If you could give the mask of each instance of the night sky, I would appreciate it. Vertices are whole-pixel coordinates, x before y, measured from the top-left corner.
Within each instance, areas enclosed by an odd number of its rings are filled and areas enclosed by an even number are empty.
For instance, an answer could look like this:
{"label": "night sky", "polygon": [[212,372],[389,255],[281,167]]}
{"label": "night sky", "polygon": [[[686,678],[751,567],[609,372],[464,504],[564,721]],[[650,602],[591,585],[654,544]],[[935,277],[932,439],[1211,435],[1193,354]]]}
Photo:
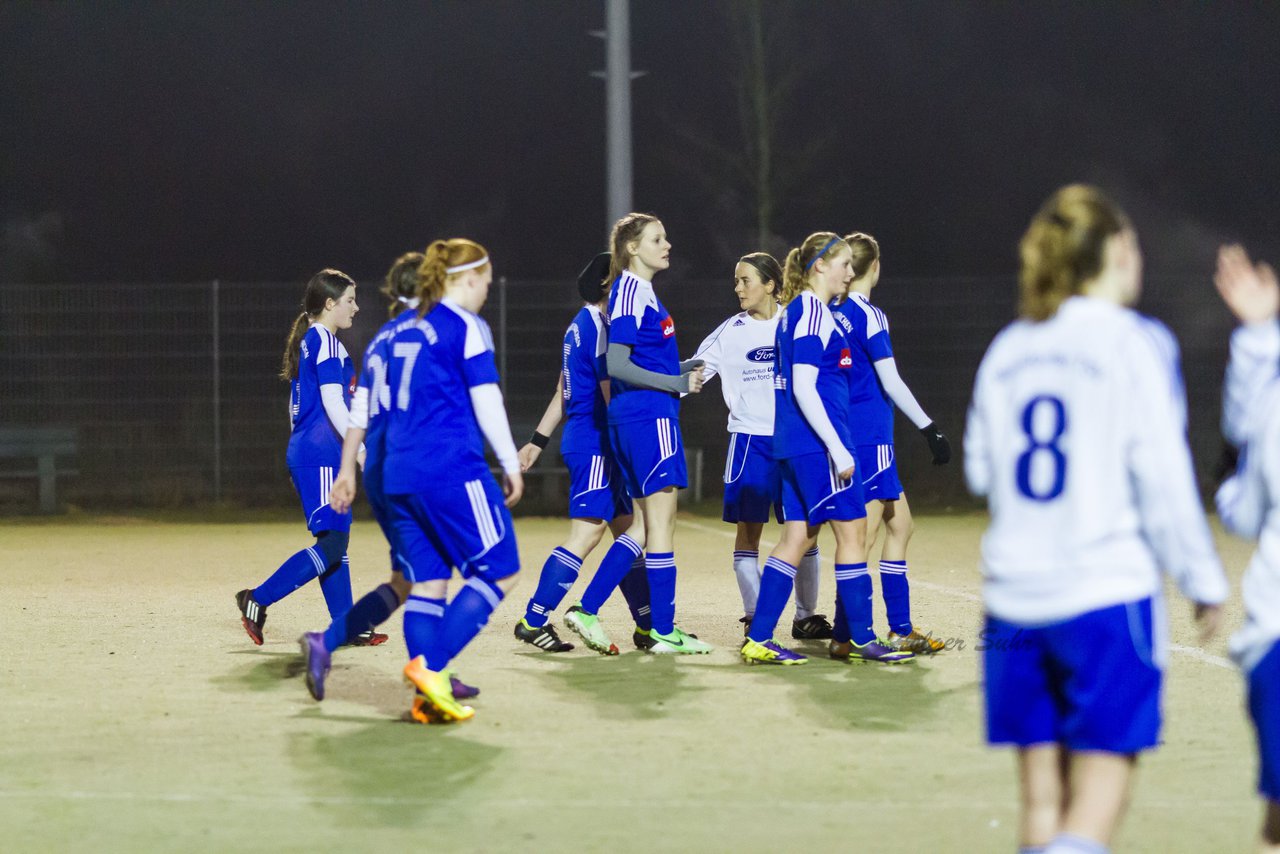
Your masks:
{"label": "night sky", "polygon": [[[396,254],[442,236],[469,235],[490,247],[499,273],[518,278],[570,277],[605,242],[604,85],[589,72],[603,67],[603,0],[420,2],[6,2],[0,3],[0,281],[303,280],[321,266],[336,266],[364,279],[379,277]],[[1077,179],[1101,184],[1134,215],[1151,271],[1206,272],[1220,239],[1243,239],[1260,254],[1280,261],[1280,3],[790,2],[766,2],[772,76],[795,81],[777,115],[776,145],[792,180],[779,203],[772,250],[818,229],[871,231],[882,241],[887,272],[929,275],[1008,273],[1014,268],[1016,240],[1039,202],[1058,185]],[[756,248],[750,191],[731,163],[743,147],[736,83],[741,66],[729,4],[705,0],[631,0],[632,61],[648,74],[634,83],[635,207],[661,216],[674,246],[673,265],[691,275],[728,277],[735,257]]]}

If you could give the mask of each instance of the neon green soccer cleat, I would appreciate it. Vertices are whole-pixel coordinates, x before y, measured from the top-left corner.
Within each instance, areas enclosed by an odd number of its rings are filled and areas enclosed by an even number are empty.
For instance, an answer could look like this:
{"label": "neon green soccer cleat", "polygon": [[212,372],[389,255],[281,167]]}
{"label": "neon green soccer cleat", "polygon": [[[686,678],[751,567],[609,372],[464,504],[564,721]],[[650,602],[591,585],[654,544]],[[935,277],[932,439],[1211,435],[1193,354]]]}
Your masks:
{"label": "neon green soccer cleat", "polygon": [[807,663],[808,659],[804,656],[787,649],[772,640],[759,642],[746,638],[739,653],[746,664],[801,665]]}
{"label": "neon green soccer cleat", "polygon": [[660,634],[655,630],[651,631],[650,636],[655,642],[653,647],[647,651],[656,654],[708,654],[714,648],[678,627],[673,627],[672,633],[666,635]]}
{"label": "neon green soccer cleat", "polygon": [[619,654],[619,649],[611,640],[605,631],[598,616],[583,611],[579,603],[569,608],[564,618],[564,623],[571,631],[580,636],[587,646],[603,655],[614,656]]}

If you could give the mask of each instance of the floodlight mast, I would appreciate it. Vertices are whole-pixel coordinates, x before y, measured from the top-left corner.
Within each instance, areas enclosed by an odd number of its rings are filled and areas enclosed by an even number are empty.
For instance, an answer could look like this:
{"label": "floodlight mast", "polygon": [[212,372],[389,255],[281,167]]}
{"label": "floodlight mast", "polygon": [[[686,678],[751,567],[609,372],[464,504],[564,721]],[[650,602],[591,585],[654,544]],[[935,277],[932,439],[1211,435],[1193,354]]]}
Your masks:
{"label": "floodlight mast", "polygon": [[611,229],[614,222],[632,210],[633,173],[632,169],[631,80],[641,76],[645,72],[633,72],[630,67],[629,22],[629,0],[605,0],[606,12],[606,30],[591,33],[604,39],[606,47],[606,67],[604,72],[593,72],[594,76],[602,77],[606,83],[606,152],[607,218],[606,229]]}

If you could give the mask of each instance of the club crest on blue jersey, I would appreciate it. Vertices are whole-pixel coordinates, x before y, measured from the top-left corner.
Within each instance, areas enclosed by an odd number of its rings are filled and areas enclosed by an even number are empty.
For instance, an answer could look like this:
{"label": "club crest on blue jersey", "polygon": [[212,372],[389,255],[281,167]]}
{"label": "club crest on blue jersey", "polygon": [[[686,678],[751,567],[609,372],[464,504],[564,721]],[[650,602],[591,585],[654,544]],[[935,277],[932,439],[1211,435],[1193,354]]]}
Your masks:
{"label": "club crest on blue jersey", "polygon": [[758,363],[769,363],[773,362],[775,355],[775,349],[772,347],[760,347],[748,352],[746,357],[750,361]]}

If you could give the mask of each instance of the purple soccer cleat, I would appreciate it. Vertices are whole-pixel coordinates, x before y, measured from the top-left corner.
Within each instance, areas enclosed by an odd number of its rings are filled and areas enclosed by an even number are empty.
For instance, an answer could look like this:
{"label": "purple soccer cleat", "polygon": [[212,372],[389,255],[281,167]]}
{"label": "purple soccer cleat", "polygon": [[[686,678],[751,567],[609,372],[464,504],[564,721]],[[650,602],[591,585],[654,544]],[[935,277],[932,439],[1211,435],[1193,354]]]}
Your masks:
{"label": "purple soccer cleat", "polygon": [[300,637],[299,643],[304,663],[306,685],[314,700],[321,701],[324,697],[324,681],[330,668],[331,654],[325,647],[323,634],[318,632],[309,632]]}
{"label": "purple soccer cleat", "polygon": [[460,700],[473,698],[479,695],[480,689],[462,682],[455,674],[449,673],[450,681],[453,694],[455,698]]}

